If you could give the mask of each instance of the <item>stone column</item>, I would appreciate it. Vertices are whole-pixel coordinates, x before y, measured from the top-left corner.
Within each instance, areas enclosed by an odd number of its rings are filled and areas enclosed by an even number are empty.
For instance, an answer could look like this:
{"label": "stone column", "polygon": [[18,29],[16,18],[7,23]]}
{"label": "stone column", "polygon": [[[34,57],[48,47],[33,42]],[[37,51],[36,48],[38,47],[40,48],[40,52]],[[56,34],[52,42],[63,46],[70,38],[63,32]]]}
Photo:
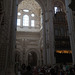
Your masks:
{"label": "stone column", "polygon": [[73,64],[75,64],[75,28],[74,23],[72,10],[68,7],[71,2],[71,0],[65,0],[66,8],[67,17],[68,25],[69,32],[70,40],[71,45],[72,55]]}
{"label": "stone column", "polygon": [[42,14],[43,18],[42,16],[43,20],[43,25],[42,23],[43,27],[43,65],[46,65],[47,63],[47,58],[46,45],[46,30],[45,17],[45,11],[43,11]]}
{"label": "stone column", "polygon": [[[12,61],[11,61],[12,59],[11,58],[12,58],[11,52],[12,53],[11,49],[10,49],[10,31],[11,29],[10,28],[11,27],[11,22],[12,20],[11,20],[11,10],[13,10],[11,9],[12,8],[12,0],[7,0],[7,1],[6,0],[2,0],[3,3],[2,2],[3,10],[5,11],[3,13],[4,13],[4,16],[2,21],[2,24],[1,24],[1,34],[0,35],[2,36],[0,37],[0,75],[9,75],[10,74],[11,75],[11,72],[13,68],[12,69],[10,68],[10,70],[7,69],[9,68],[10,64],[12,65]],[[9,61],[10,63],[8,63]],[[10,10],[10,11],[9,11]],[[11,61],[11,62],[10,61]],[[12,72],[13,73],[13,72]]]}
{"label": "stone column", "polygon": [[44,62],[44,64],[47,65],[51,65],[55,64],[54,50],[55,49],[54,46],[54,33],[53,20],[53,12],[52,8],[53,10],[52,5],[52,0],[47,0],[45,3],[45,9],[43,15],[43,32],[44,36],[43,34],[44,42],[44,48],[43,52],[44,56],[43,54]]}
{"label": "stone column", "polygon": [[[12,4],[10,6],[9,5],[7,9],[10,9],[9,13],[10,12],[11,12],[10,15],[10,19],[9,17],[10,22],[9,26],[10,24],[10,28],[9,33],[10,31],[9,36],[9,47],[7,55],[7,59],[6,70],[5,74],[8,75],[15,75],[14,72],[15,60],[15,56],[14,58],[15,54],[14,51],[15,53],[16,41],[16,29],[17,25],[16,27],[17,21],[17,8],[18,4],[17,0],[11,0],[11,3],[10,1],[10,0],[6,3],[9,4],[7,3]],[[11,9],[10,7],[11,6]]]}
{"label": "stone column", "polygon": [[46,44],[47,58],[47,65],[51,65],[55,64],[54,50],[55,49],[54,46],[54,33],[53,20],[53,13],[52,0],[47,0],[47,6],[46,10],[47,8],[46,12],[46,16],[45,14],[46,18],[45,16],[46,20],[45,23],[46,21]]}
{"label": "stone column", "polygon": [[49,35],[49,31],[48,18],[48,11],[46,7],[45,14],[45,30],[46,36],[45,34],[46,40],[46,44],[45,42],[46,46],[45,44],[46,48],[46,65],[50,65],[50,58],[51,60],[49,50],[50,50],[49,43],[50,45]]}

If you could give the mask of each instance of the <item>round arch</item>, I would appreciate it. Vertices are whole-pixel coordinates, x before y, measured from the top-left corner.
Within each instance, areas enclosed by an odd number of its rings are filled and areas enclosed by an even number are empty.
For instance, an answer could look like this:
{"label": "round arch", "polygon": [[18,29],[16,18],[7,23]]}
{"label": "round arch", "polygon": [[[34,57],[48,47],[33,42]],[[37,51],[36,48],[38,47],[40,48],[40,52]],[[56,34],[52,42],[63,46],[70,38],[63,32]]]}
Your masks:
{"label": "round arch", "polygon": [[53,7],[54,7],[56,2],[58,2],[62,4],[63,11],[66,12],[65,9],[66,9],[64,3],[60,0],[56,0],[54,1],[53,2]]}
{"label": "round arch", "polygon": [[37,49],[33,48],[34,49],[30,49],[26,51],[26,65],[28,65],[28,54],[31,52],[35,52],[37,56],[37,65],[41,64],[39,63],[40,59],[40,53]]}
{"label": "round arch", "polygon": [[[42,17],[44,16],[43,13],[45,12],[46,6],[44,9],[44,2],[40,0],[29,0],[31,1],[27,0],[19,0],[18,7],[17,15],[18,13],[18,12],[22,14],[17,16],[17,25],[18,25],[17,28],[21,26],[22,28],[23,26],[23,17],[26,13],[29,17],[29,25],[26,26],[30,27],[28,26],[32,27],[31,24],[31,22],[32,18],[35,22],[34,25],[35,23],[34,27],[39,27],[39,28],[44,25],[42,23],[44,18]],[[28,12],[23,12],[24,9],[29,10]],[[31,17],[31,14],[35,14],[34,18]],[[18,22],[18,20],[19,20],[19,21]],[[28,23],[28,22],[27,21],[27,23]],[[18,24],[19,23],[19,26]],[[25,23],[24,22],[24,24],[25,24]],[[38,26],[38,24],[39,24],[39,25]]]}
{"label": "round arch", "polygon": [[[38,63],[38,61],[40,61],[41,58],[40,58],[40,56],[41,55],[39,51],[35,49],[32,49],[31,50],[29,49],[29,50],[27,50],[25,57],[26,59],[25,60],[27,60],[25,61],[26,65],[28,61],[28,54],[29,52],[34,51],[37,54],[37,65],[41,63]],[[43,13],[43,11],[45,11],[45,5],[44,2],[42,0],[35,0],[39,5],[41,7],[42,13]],[[18,2],[20,4],[20,2],[22,2],[23,0],[18,0]],[[39,53],[37,54],[37,53]],[[42,14],[43,15],[43,14]],[[39,55],[38,55],[39,54]]]}
{"label": "round arch", "polygon": [[[45,6],[43,5],[46,5],[42,3],[45,3],[40,0],[34,0],[40,5],[42,12],[43,12],[45,8]],[[19,4],[24,0],[18,0],[18,4]]]}

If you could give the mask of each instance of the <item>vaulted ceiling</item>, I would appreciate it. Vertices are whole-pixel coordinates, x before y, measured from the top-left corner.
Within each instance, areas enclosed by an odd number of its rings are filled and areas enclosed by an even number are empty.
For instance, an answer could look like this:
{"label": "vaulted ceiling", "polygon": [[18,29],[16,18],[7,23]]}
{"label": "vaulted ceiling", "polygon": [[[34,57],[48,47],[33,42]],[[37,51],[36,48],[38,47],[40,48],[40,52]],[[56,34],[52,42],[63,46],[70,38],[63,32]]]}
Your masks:
{"label": "vaulted ceiling", "polygon": [[[45,0],[33,0],[36,1],[43,9],[45,5],[45,3],[48,1]],[[23,1],[27,1],[25,0],[18,0],[18,4],[19,4]],[[27,0],[29,1],[31,0]],[[31,3],[32,3],[32,2],[31,1]]]}
{"label": "vaulted ceiling", "polygon": [[34,0],[24,0],[19,4],[18,9],[19,10],[23,9],[36,10],[40,10],[41,9],[39,4]]}

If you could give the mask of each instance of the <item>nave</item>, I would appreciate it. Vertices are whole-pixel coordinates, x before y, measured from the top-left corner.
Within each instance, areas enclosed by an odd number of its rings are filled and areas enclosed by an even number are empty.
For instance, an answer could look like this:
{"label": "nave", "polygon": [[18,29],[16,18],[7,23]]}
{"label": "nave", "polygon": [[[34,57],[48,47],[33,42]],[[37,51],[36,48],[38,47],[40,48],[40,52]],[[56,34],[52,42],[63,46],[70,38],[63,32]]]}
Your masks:
{"label": "nave", "polygon": [[[0,75],[14,75],[19,73],[18,71],[22,72],[21,65],[22,65],[24,62],[26,66],[29,64],[31,65],[30,68],[28,67],[28,70],[25,68],[24,67],[26,75],[28,72],[29,74],[29,70],[31,70],[30,74],[35,74],[34,72],[34,68],[31,66],[36,66],[38,70],[37,69],[37,74],[49,74],[53,72],[54,75],[57,71],[57,73],[61,74],[62,71],[66,73],[67,75],[67,69],[65,70],[59,66],[58,64],[63,63],[67,63],[69,66],[70,67],[68,71],[69,74],[72,75],[74,74],[74,66],[73,66],[75,63],[75,8],[75,1],[73,0],[0,0]],[[55,65],[53,64],[57,64],[58,66],[58,69],[56,69]],[[20,64],[20,66],[18,66],[20,68],[16,68],[17,66],[19,62]],[[49,70],[49,73],[48,71],[49,67],[54,70]],[[41,66],[40,68],[39,70],[39,66]],[[17,65],[14,64],[18,63],[17,64]],[[51,64],[51,68],[50,66]],[[45,65],[47,66],[44,66]],[[42,71],[44,72],[41,72]]]}

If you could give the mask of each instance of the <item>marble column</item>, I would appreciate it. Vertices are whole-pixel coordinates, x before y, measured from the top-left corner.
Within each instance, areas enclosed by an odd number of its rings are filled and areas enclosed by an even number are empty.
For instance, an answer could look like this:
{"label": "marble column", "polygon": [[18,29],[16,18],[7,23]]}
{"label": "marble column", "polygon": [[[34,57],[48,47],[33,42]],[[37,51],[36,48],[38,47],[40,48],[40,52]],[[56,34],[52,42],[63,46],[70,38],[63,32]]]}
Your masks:
{"label": "marble column", "polygon": [[68,25],[69,32],[70,40],[71,48],[72,52],[72,56],[73,64],[75,64],[75,29],[73,17],[73,13],[71,9],[68,7],[71,2],[71,0],[65,0],[66,8],[67,17]]}

